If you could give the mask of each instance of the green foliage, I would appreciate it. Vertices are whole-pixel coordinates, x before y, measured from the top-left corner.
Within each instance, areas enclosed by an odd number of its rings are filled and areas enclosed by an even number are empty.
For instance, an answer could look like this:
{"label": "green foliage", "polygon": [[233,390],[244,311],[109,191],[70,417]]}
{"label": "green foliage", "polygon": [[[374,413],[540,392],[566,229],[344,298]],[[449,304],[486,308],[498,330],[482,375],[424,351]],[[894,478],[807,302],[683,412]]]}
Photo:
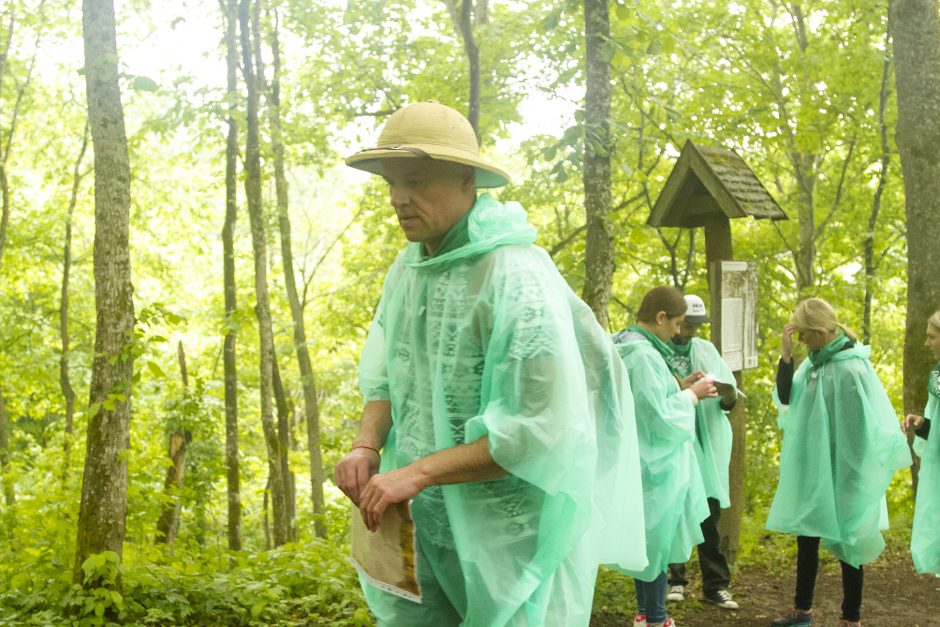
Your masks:
{"label": "green foliage", "polygon": [[[302,545],[288,545],[277,550],[254,554],[219,552],[184,553],[154,551],[128,559],[126,565],[120,566],[114,553],[90,556],[83,566],[87,578],[108,584],[100,587],[84,588],[64,581],[55,565],[40,559],[30,565],[30,576],[3,577],[5,592],[0,594],[0,625],[170,625],[231,626],[294,625],[328,625],[363,627],[373,624],[345,553],[330,545],[316,541]],[[119,571],[124,582],[120,593],[110,585]]]}

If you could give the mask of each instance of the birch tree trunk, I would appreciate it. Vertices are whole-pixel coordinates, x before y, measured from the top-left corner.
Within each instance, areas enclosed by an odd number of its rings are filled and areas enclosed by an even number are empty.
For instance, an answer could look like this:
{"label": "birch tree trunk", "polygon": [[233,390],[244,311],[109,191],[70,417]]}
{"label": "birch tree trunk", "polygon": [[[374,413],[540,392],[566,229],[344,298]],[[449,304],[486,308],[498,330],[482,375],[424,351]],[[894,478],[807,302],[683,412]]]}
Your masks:
{"label": "birch tree trunk", "polygon": [[73,579],[77,583],[84,582],[83,563],[90,555],[110,550],[121,556],[125,530],[127,479],[127,461],[133,366],[133,354],[129,347],[134,327],[134,310],[129,247],[130,170],[119,82],[115,16],[112,0],[83,0],[83,27],[88,114],[94,150],[95,178],[95,221],[94,266],[96,305],[96,335],[90,394],[89,420]]}

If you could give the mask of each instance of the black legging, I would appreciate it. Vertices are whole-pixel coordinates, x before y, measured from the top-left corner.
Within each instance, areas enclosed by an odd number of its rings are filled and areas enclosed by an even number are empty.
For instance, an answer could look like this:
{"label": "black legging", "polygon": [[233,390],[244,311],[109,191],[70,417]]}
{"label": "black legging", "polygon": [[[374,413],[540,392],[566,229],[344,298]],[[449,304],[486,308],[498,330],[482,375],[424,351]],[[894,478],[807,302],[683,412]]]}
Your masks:
{"label": "black legging", "polygon": [[[815,585],[819,561],[818,557],[820,538],[815,537],[797,536],[798,547],[796,591],[794,601],[796,608],[804,610],[812,609]],[[840,561],[842,572],[843,595],[842,610],[842,618],[854,622],[860,620],[860,610],[862,599],[864,573],[862,565],[857,568]]]}

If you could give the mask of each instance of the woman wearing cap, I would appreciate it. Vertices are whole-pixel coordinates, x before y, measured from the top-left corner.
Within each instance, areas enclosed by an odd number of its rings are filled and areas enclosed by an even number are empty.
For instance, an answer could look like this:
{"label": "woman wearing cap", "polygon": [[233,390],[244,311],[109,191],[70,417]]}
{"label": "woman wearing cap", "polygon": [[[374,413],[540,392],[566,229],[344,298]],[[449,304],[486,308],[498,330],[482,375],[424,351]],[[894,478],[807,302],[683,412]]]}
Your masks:
{"label": "woman wearing cap", "polygon": [[936,426],[940,419],[940,309],[928,319],[925,345],[938,362],[932,369],[928,378],[928,402],[923,416],[910,414],[905,417],[905,430],[916,430],[914,449],[921,458],[911,544],[911,549],[914,565],[918,572],[940,575],[940,492],[940,427]]}
{"label": "woman wearing cap", "polygon": [[[863,565],[877,558],[885,546],[881,532],[888,525],[885,493],[894,473],[910,465],[910,453],[890,401],[869,360],[870,347],[859,344],[852,332],[839,323],[832,307],[823,299],[811,298],[800,303],[782,334],[782,357],[779,363],[775,396],[779,411],[779,424],[784,433],[780,461],[780,480],[766,525],[768,529],[797,535],[798,553],[794,606],[787,614],[771,622],[774,627],[807,627],[813,623],[812,609],[820,543],[840,560],[844,593],[840,626],[859,626],[863,584]],[[811,353],[795,371],[792,358],[792,335],[795,331]]]}
{"label": "woman wearing cap", "polygon": [[617,568],[634,577],[638,605],[634,627],[674,627],[674,621],[666,616],[665,601],[668,564],[687,561],[693,548],[703,540],[700,524],[709,514],[702,478],[694,449],[695,408],[700,400],[718,395],[714,383],[701,377],[701,373],[687,381],[688,387],[683,390],[668,361],[675,355],[667,343],[678,331],[688,306],[680,291],[671,287],[657,287],[645,294],[637,315],[637,322],[614,336],[613,340],[627,368],[633,393],[641,463],[648,566],[640,572]]}

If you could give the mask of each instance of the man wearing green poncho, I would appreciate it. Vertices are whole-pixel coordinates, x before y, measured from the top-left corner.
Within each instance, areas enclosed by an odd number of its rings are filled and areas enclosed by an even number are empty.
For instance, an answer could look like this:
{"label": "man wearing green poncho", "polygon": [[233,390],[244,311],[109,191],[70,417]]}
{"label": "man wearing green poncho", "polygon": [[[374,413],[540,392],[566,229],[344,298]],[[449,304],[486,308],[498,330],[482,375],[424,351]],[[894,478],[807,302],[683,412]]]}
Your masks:
{"label": "man wearing green poncho", "polygon": [[[771,623],[775,627],[809,627],[813,621],[812,609],[820,543],[841,561],[843,592],[841,626],[859,626],[864,574],[863,565],[876,559],[885,547],[881,532],[888,527],[885,493],[895,472],[910,465],[910,453],[892,405],[869,360],[870,348],[856,343],[854,335],[839,323],[832,307],[820,298],[810,298],[799,304],[783,334],[775,397],[779,411],[779,424],[784,433],[780,459],[780,479],[766,525],[767,529],[796,535],[798,548],[796,587],[793,609]],[[792,333],[797,332],[811,352],[794,374],[792,351]]]}
{"label": "man wearing green poncho", "polygon": [[[940,576],[940,512],[940,426],[940,374],[939,360],[928,377],[928,402],[923,416],[909,414],[905,419],[905,429],[917,429],[913,449],[921,457],[911,542],[911,553],[916,570],[921,573],[931,573]],[[935,360],[940,359],[940,309],[928,319],[925,345],[931,352]]]}
{"label": "man wearing green poncho", "polygon": [[[702,590],[705,600],[726,609],[737,609],[738,605],[727,589],[730,582],[730,569],[726,558],[721,550],[718,528],[721,508],[730,507],[729,484],[729,467],[732,449],[732,429],[725,412],[731,410],[736,403],[735,379],[733,374],[712,343],[697,336],[700,326],[708,322],[706,308],[701,298],[688,293],[685,297],[688,308],[679,332],[668,344],[675,354],[668,360],[679,377],[684,379],[696,373],[711,375],[718,381],[731,384],[723,387],[722,397],[702,399],[695,407],[695,435],[694,446],[707,498],[710,514],[701,525],[704,540],[697,548],[702,576]],[[669,592],[665,598],[669,601],[683,601],[688,583],[684,563],[669,564]]]}
{"label": "man wearing green poncho", "polygon": [[505,171],[481,159],[474,131],[462,114],[437,103],[416,103],[391,115],[375,148],[359,151],[346,164],[384,177],[389,186],[390,199],[409,244],[390,268],[360,363],[360,384],[366,403],[354,446],[336,467],[337,484],[358,507],[368,529],[376,529],[390,504],[410,501],[416,530],[421,604],[396,597],[362,582],[366,598],[380,625],[417,626],[588,625],[598,563],[611,562],[643,568],[643,514],[635,505],[641,491],[636,434],[629,383],[618,356],[588,307],[573,294],[544,251],[532,245],[536,235],[519,204],[499,202],[475,189],[506,185]]}

